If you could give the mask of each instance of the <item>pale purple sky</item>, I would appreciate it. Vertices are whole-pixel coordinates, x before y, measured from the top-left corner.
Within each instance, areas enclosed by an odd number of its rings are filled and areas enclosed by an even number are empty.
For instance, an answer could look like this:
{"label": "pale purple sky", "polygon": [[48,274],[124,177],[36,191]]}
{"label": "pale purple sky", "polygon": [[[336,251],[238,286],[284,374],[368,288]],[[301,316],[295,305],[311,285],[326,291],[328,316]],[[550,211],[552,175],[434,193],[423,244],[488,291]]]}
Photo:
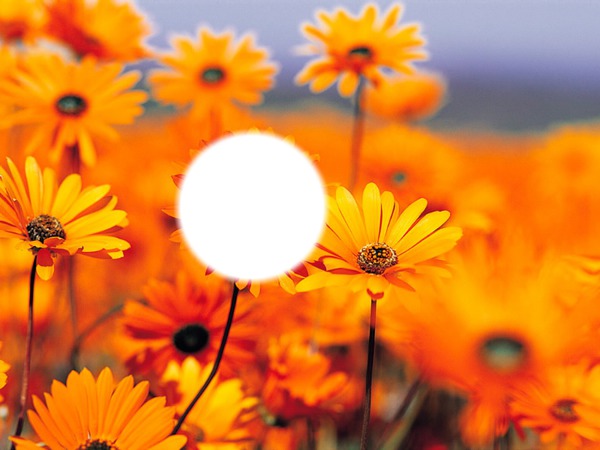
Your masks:
{"label": "pale purple sky", "polygon": [[[535,107],[544,109],[560,107],[566,114],[565,120],[582,119],[595,112],[594,106],[600,98],[600,0],[405,0],[404,22],[421,22],[431,60],[419,64],[420,68],[442,72],[448,79],[457,101],[471,103],[477,99],[462,99],[461,92],[469,86],[474,86],[466,95],[472,97],[478,89],[491,95],[489,102],[496,98],[486,90],[486,85],[501,91],[500,101],[514,94],[515,98],[532,90],[538,97]],[[305,42],[299,30],[300,23],[314,20],[314,11],[320,8],[330,11],[341,5],[356,15],[365,3],[361,1],[303,0],[137,0],[136,4],[149,16],[156,26],[156,32],[149,42],[158,49],[168,49],[168,36],[174,33],[192,34],[199,25],[208,25],[218,32],[228,27],[241,34],[252,30],[259,44],[271,50],[273,59],[279,62],[282,69],[277,78],[278,95],[307,95],[307,89],[293,86],[291,80],[307,59],[294,55],[293,48]],[[393,2],[379,0],[378,4],[384,12]],[[554,93],[558,98],[548,98],[546,92]],[[583,111],[577,112],[577,103],[582,105]]]}

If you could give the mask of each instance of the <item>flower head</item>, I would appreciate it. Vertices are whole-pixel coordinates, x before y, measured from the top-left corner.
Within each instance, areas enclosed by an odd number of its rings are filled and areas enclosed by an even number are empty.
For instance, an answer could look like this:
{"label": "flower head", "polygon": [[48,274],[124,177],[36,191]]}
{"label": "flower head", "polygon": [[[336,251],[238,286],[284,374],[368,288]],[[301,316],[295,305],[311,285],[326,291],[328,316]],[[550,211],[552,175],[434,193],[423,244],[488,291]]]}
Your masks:
{"label": "flower head", "polygon": [[[257,418],[257,410],[258,398],[248,395],[241,380],[236,378],[221,381],[217,376],[211,383],[200,399],[192,409],[184,424],[183,430],[190,436],[190,441],[198,440],[194,448],[201,450],[208,448],[219,448],[223,446],[231,450],[248,448],[251,437],[248,427],[248,423]],[[173,361],[168,366],[162,378],[163,383],[176,383],[175,390],[180,395],[174,406],[178,413],[183,413],[197,392],[200,385],[208,378],[213,365],[201,366],[195,358],[189,356],[180,365]]]}
{"label": "flower head", "polygon": [[46,168],[43,173],[33,157],[28,157],[25,164],[25,178],[22,177],[13,161],[7,158],[8,170],[0,166],[0,237],[22,241],[21,247],[32,251],[37,256],[37,274],[44,279],[50,279],[54,270],[54,258],[58,255],[68,255],[83,254],[90,256],[115,259],[123,257],[123,251],[131,246],[124,240],[105,234],[116,227],[121,227],[127,225],[126,212],[115,209],[117,197],[106,197],[111,186],[105,185],[88,187],[82,190],[81,176],[77,174],[71,174],[58,186],[55,173],[52,169]]}
{"label": "flower head", "polygon": [[416,23],[398,27],[397,23],[401,12],[401,5],[393,4],[380,20],[377,6],[371,3],[365,6],[358,17],[353,17],[344,8],[339,8],[331,14],[319,10],[316,15],[321,25],[303,24],[302,31],[313,43],[304,47],[304,53],[322,55],[319,59],[309,62],[297,76],[295,81],[299,84],[310,83],[310,87],[313,92],[320,92],[326,89],[339,78],[338,91],[343,96],[351,96],[358,85],[361,76],[376,86],[380,83],[384,76],[382,72],[383,68],[407,74],[413,73],[411,61],[426,59],[426,54],[421,49],[425,42],[419,34],[419,27]]}
{"label": "flower head", "polygon": [[[125,304],[123,322],[126,332],[143,348],[128,361],[132,368],[145,372],[151,371],[161,375],[171,361],[182,363],[188,356],[195,357],[203,366],[213,361],[217,353],[227,319],[231,286],[219,277],[200,277],[198,281],[193,282],[185,272],[179,272],[174,283],[151,281],[144,289],[145,303],[129,300]],[[251,304],[245,301],[236,312],[236,316],[228,342],[228,346],[221,367],[221,373],[229,377],[244,365],[253,361],[255,357],[253,350],[256,336],[260,334],[251,314]]]}
{"label": "flower head", "polygon": [[362,203],[360,208],[351,193],[341,186],[337,189],[335,198],[329,198],[328,206],[329,216],[325,230],[314,256],[323,265],[325,270],[319,270],[298,283],[296,287],[299,292],[326,286],[348,285],[353,291],[365,291],[373,299],[381,299],[391,285],[413,290],[406,278],[408,274],[429,272],[443,265],[438,257],[455,246],[462,233],[459,227],[441,228],[450,216],[448,211],[429,212],[420,219],[427,205],[425,198],[417,200],[400,213],[399,206],[390,192],[381,193],[375,183],[369,183],[364,189]]}
{"label": "flower head", "polygon": [[18,107],[15,112],[6,116],[4,125],[27,124],[35,125],[35,129],[29,139],[25,151],[30,152],[49,147],[56,162],[65,150],[76,151],[84,165],[91,166],[96,162],[94,139],[101,138],[116,140],[118,135],[111,125],[132,123],[135,117],[143,112],[141,105],[148,96],[142,91],[127,91],[139,80],[140,74],[132,71],[120,76],[123,66],[117,63],[100,66],[93,57],[84,58],[81,62],[67,62],[56,54],[36,53],[27,56],[14,76],[8,79],[0,80],[0,102]]}
{"label": "flower head", "polygon": [[600,408],[598,404],[600,400],[600,366],[590,367],[589,363],[583,361],[576,364],[550,368],[542,373],[536,382],[516,394],[511,406],[512,413],[521,425],[532,428],[539,432],[541,441],[545,443],[557,440],[569,443],[577,448],[581,448],[583,442],[588,440],[600,443]]}
{"label": "flower head", "polygon": [[[165,397],[155,397],[145,402],[149,390],[149,382],[143,381],[134,386],[133,376],[128,376],[115,385],[112,373],[109,368],[105,368],[95,380],[90,371],[85,369],[79,373],[72,371],[67,378],[66,385],[57,381],[52,382],[51,393],[45,395],[46,405],[37,396],[32,397],[34,409],[28,412],[28,418],[41,441],[51,450],[86,450],[99,449],[132,450],[177,450],[186,444],[186,438],[180,435],[170,436],[174,424],[174,408],[165,406]],[[36,443],[22,438],[12,437],[18,450],[35,450],[40,448]]]}
{"label": "flower head", "polygon": [[159,100],[180,105],[193,104],[192,113],[197,117],[206,118],[214,109],[236,102],[249,105],[259,104],[262,100],[262,92],[272,88],[277,66],[268,60],[269,54],[266,49],[255,46],[252,35],[245,35],[235,42],[232,32],[216,34],[207,28],[199,28],[196,40],[182,36],[175,37],[172,42],[175,52],[162,57],[162,61],[171,70],[157,70],[150,74],[149,79],[153,86],[155,94]]}
{"label": "flower head", "polygon": [[131,2],[111,0],[97,0],[93,1],[79,0],[51,0],[47,6],[48,22],[46,28],[47,34],[59,40],[70,47],[76,55],[81,56],[89,55],[106,61],[132,61],[145,56],[148,52],[142,41],[150,32],[150,27],[144,16],[136,10]]}

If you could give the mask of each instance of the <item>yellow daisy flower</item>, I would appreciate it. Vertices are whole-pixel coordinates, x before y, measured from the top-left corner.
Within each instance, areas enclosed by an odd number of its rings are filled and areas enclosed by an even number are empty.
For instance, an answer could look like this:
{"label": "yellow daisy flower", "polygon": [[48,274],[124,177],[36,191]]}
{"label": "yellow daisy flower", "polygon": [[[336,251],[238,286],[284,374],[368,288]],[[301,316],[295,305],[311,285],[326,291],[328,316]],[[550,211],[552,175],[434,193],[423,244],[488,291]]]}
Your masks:
{"label": "yellow daisy flower", "polygon": [[142,41],[150,34],[150,26],[143,14],[136,10],[132,2],[112,0],[49,0],[47,6],[48,22],[46,26],[46,31],[49,36],[57,39],[71,48],[77,56],[93,55],[99,59],[125,62],[135,60],[147,56],[148,51]]}
{"label": "yellow daisy flower", "polygon": [[346,285],[355,292],[364,291],[374,300],[381,299],[391,285],[413,290],[406,278],[409,273],[430,272],[445,265],[437,257],[453,248],[462,234],[461,229],[456,227],[440,228],[450,217],[449,211],[430,212],[418,220],[425,210],[428,202],[424,199],[417,200],[400,213],[399,207],[392,194],[386,191],[381,194],[376,184],[370,182],[364,189],[361,208],[359,207],[351,193],[343,187],[338,187],[335,198],[328,198],[329,217],[326,228],[314,256],[325,268],[311,274],[297,284],[296,291],[301,292],[323,287]]}
{"label": "yellow daisy flower", "polygon": [[[190,448],[196,448],[200,450],[225,449],[232,450],[253,448],[249,424],[258,417],[257,409],[258,399],[248,395],[241,380],[237,378],[221,380],[217,377],[210,385],[188,415],[183,426],[183,431],[190,436]],[[188,357],[180,365],[172,361],[161,379],[165,384],[174,383],[176,392],[180,395],[175,405],[177,413],[183,413],[212,369],[212,365],[202,367],[195,358]]]}
{"label": "yellow daisy flower", "polygon": [[50,147],[54,161],[58,161],[65,150],[71,151],[87,166],[92,166],[96,160],[94,141],[97,137],[115,141],[119,136],[112,126],[132,123],[134,118],[143,112],[142,104],[148,95],[141,91],[127,91],[140,79],[140,73],[134,71],[118,76],[124,67],[119,63],[99,65],[93,57],[84,58],[81,62],[66,62],[57,54],[37,53],[26,56],[12,78],[0,80],[0,102],[16,106],[16,111],[4,118],[3,125],[28,124],[36,125],[25,149],[26,153]]}
{"label": "yellow daisy flower", "polygon": [[155,95],[160,101],[182,105],[192,104],[192,115],[204,118],[216,108],[221,108],[234,102],[254,106],[262,101],[262,92],[272,88],[277,66],[268,60],[269,54],[266,49],[255,46],[253,37],[249,35],[242,36],[239,41],[234,42],[234,35],[230,32],[216,34],[207,28],[199,28],[196,40],[182,36],[176,36],[172,42],[175,52],[162,57],[161,61],[171,70],[157,70],[150,73],[149,80],[153,86]]}
{"label": "yellow daisy flower", "polygon": [[357,88],[361,76],[377,86],[385,78],[380,69],[384,68],[407,74],[413,74],[412,61],[426,59],[426,53],[420,49],[426,42],[419,34],[419,25],[413,24],[402,26],[397,25],[402,9],[399,4],[392,5],[382,18],[378,18],[378,7],[372,3],[365,6],[359,16],[353,17],[344,8],[339,8],[330,14],[321,10],[315,13],[320,25],[304,24],[301,30],[312,43],[302,48],[303,53],[323,56],[316,60],[309,62],[296,77],[296,83],[301,84],[310,83],[310,89],[314,92],[320,92],[326,89],[339,78],[338,90],[341,96],[351,96]]}
{"label": "yellow daisy flower", "polygon": [[55,171],[47,168],[42,173],[34,157],[28,157],[25,164],[25,180],[21,175],[12,160],[7,159],[8,171],[0,166],[0,238],[9,238],[22,241],[21,247],[32,251],[36,256],[38,276],[46,280],[52,277],[54,270],[54,259],[57,254],[65,255],[84,254],[90,256],[115,259],[123,257],[123,251],[131,246],[124,240],[104,234],[114,227],[121,227],[127,225],[126,212],[114,209],[117,201],[116,197],[106,197],[111,186],[105,185],[88,187],[82,190],[81,176],[77,174],[70,174],[58,187]]}
{"label": "yellow daisy flower", "polygon": [[[30,423],[45,447],[51,450],[83,450],[100,449],[123,450],[180,450],[186,443],[186,437],[179,435],[169,436],[175,423],[174,417],[175,409],[171,407],[165,407],[165,397],[155,397],[145,402],[149,389],[149,383],[144,381],[134,385],[133,376],[127,376],[115,386],[112,371],[106,367],[95,380],[90,371],[85,369],[80,373],[72,371],[67,378],[66,385],[55,380],[52,384],[51,393],[45,395],[46,405],[37,396],[33,397],[34,410],[27,411]],[[17,450],[40,450],[40,445],[23,438],[12,437]]]}

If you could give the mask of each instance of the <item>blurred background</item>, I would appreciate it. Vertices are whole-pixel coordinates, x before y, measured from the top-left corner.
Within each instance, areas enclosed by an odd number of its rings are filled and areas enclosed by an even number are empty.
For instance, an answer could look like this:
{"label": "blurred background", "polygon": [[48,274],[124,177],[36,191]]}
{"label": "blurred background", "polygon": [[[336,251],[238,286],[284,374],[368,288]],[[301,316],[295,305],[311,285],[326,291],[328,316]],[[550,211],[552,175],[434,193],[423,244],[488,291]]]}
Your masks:
{"label": "blurred background", "polygon": [[[417,68],[443,73],[448,83],[448,96],[445,107],[426,123],[434,129],[449,130],[468,127],[473,130],[489,131],[543,131],[558,123],[596,120],[600,115],[600,31],[597,26],[600,15],[600,1],[592,0],[404,0],[405,9],[402,22],[421,22],[431,59],[418,64]],[[215,30],[233,29],[238,33],[254,32],[259,45],[269,48],[280,67],[275,89],[267,93],[265,107],[299,108],[301,103],[317,101],[307,88],[294,85],[293,78],[308,58],[294,54],[294,49],[306,41],[300,33],[300,23],[313,20],[316,9],[332,10],[341,5],[356,15],[365,3],[361,1],[303,0],[139,0],[135,3],[151,18],[156,32],[147,42],[158,50],[167,50],[169,38],[174,33],[193,34],[199,25],[210,25]],[[340,99],[335,90],[331,89],[317,99],[348,106],[346,100]],[[380,8],[385,11],[393,1],[378,1]]]}

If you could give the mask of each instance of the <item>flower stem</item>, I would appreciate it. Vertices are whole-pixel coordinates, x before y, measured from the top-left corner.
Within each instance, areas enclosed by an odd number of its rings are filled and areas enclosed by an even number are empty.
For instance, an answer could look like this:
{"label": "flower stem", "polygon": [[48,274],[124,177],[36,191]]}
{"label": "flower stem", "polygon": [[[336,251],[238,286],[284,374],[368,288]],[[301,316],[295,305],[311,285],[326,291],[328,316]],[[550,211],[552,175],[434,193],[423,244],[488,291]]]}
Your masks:
{"label": "flower stem", "polygon": [[217,373],[226,345],[228,337],[233,321],[239,290],[234,280],[231,302],[227,320],[220,345],[211,371],[208,377],[196,395],[179,418],[173,429],[171,434],[176,434],[183,424],[186,418],[206,390]]}
{"label": "flower stem", "polygon": [[307,449],[310,450],[316,450],[316,435],[315,424],[312,418],[307,416],[306,420],[307,434]]}
{"label": "flower stem", "polygon": [[[23,430],[24,424],[25,411],[29,392],[29,381],[31,369],[31,361],[33,341],[34,305],[34,292],[37,263],[37,256],[34,257],[30,274],[29,285],[28,318],[26,336],[26,347],[23,370],[22,379],[20,399],[20,409],[17,424],[14,435],[16,437],[20,436]],[[14,443],[11,449],[15,448]]]}
{"label": "flower stem", "polygon": [[365,450],[367,449],[368,435],[368,427],[370,419],[372,382],[375,345],[376,313],[376,307],[377,303],[375,300],[371,300],[370,323],[370,328],[368,348],[368,354],[365,387],[365,396],[362,425],[360,449]]}
{"label": "flower stem", "polygon": [[69,360],[72,370],[79,370],[79,358],[81,346],[84,340],[100,325],[122,310],[124,306],[123,304],[118,304],[99,317],[76,336],[72,345],[69,357]]}
{"label": "flower stem", "polygon": [[360,161],[360,152],[362,145],[364,126],[364,113],[362,107],[362,95],[365,82],[364,77],[360,76],[358,85],[354,94],[353,109],[353,122],[352,129],[351,152],[351,161],[349,185],[350,192],[354,189],[357,181]]}

